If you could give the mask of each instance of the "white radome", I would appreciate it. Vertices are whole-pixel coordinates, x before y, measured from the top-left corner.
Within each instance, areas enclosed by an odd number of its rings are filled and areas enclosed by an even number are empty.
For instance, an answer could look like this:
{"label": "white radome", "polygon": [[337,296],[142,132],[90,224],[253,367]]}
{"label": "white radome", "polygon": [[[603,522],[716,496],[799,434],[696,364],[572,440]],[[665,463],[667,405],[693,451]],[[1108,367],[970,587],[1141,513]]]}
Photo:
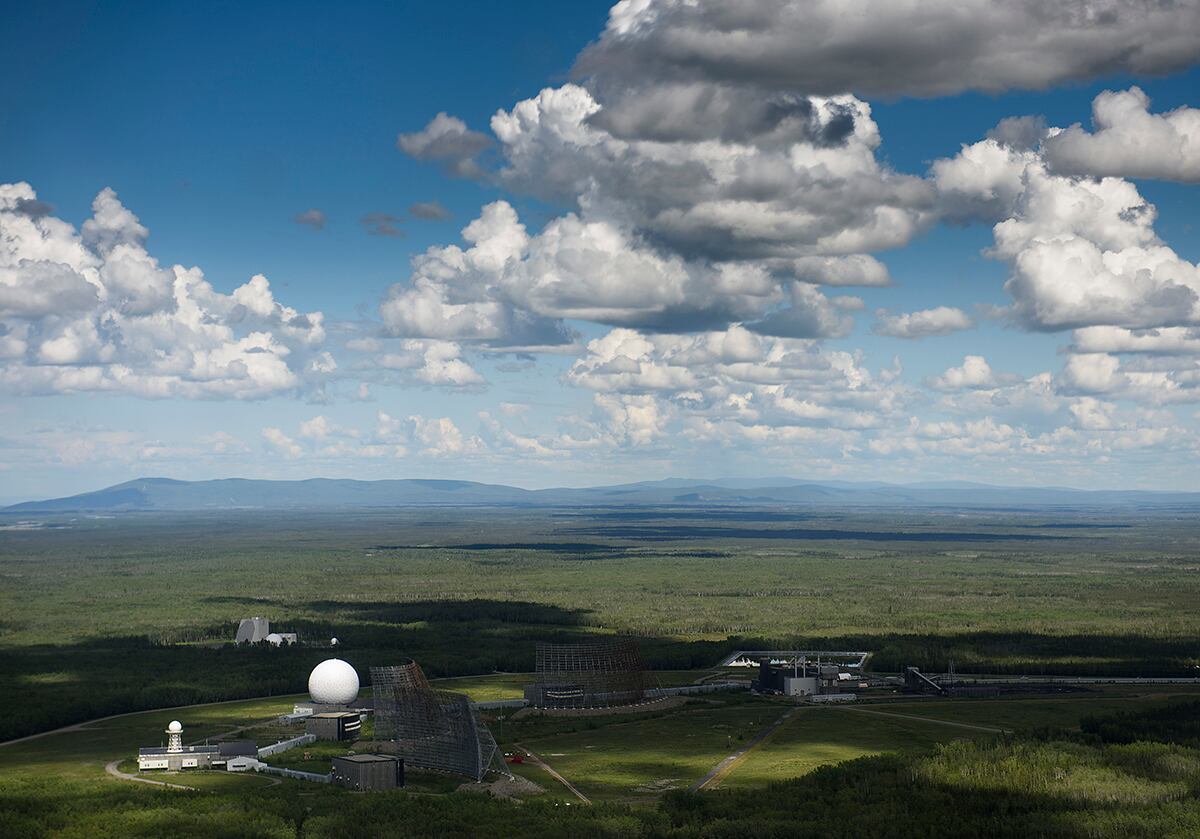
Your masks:
{"label": "white radome", "polygon": [[339,640],[335,637],[334,637],[330,639],[330,646],[335,646],[339,644]]}
{"label": "white radome", "polygon": [[315,703],[325,705],[346,705],[354,701],[358,694],[360,684],[358,674],[350,664],[340,659],[335,658],[326,660],[317,665],[310,674],[308,685],[310,697]]}
{"label": "white radome", "polygon": [[173,733],[178,733],[182,732],[182,726],[180,722],[176,720],[174,720],[169,723],[168,728],[168,732]]}
{"label": "white radome", "polygon": [[265,641],[274,646],[281,646],[283,643],[283,637],[277,633],[271,633],[266,636]]}

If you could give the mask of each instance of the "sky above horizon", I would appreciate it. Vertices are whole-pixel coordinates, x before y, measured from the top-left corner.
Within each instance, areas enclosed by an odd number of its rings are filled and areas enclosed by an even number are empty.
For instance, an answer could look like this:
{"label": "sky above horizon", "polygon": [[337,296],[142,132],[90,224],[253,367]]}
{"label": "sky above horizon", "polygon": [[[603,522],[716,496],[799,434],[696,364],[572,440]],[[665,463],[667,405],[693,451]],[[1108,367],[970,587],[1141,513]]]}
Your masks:
{"label": "sky above horizon", "polygon": [[624,3],[24,4],[6,16],[0,99],[0,502],[81,492],[147,474],[180,478],[447,477],[538,487],[686,477],[784,476],[891,481],[953,480],[1111,488],[1200,489],[1200,1],[1102,0],[1071,2],[773,0],[739,3],[632,0]]}

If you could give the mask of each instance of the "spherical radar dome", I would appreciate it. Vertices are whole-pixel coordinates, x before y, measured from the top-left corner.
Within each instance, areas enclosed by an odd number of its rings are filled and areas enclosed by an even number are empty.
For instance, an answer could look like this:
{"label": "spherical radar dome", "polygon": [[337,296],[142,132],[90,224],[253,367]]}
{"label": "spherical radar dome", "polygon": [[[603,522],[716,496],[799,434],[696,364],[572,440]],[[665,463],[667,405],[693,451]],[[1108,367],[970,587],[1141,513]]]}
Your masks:
{"label": "spherical radar dome", "polygon": [[182,726],[180,722],[176,720],[174,720],[169,723],[167,730],[171,733],[178,733],[182,732]]}
{"label": "spherical radar dome", "polygon": [[345,705],[354,701],[357,696],[360,684],[358,675],[350,664],[340,659],[327,659],[317,665],[310,674],[308,685],[310,696],[315,703],[327,705]]}

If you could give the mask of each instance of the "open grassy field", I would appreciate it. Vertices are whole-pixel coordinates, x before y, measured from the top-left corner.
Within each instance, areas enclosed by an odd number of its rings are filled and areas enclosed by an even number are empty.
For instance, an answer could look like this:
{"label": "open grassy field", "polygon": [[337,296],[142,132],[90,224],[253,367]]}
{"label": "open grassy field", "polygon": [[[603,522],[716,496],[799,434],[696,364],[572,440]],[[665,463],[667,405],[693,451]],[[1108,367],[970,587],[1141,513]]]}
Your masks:
{"label": "open grassy field", "polygon": [[1162,686],[1141,686],[1132,690],[1117,686],[1104,686],[1104,689],[1071,696],[1027,697],[997,700],[976,699],[964,700],[933,699],[919,702],[899,702],[880,709],[902,714],[1021,731],[1043,728],[1074,728],[1082,717],[1108,714],[1133,708],[1146,709],[1164,705],[1175,701],[1200,697],[1200,687]]}
{"label": "open grassy field", "polygon": [[[646,714],[585,717],[509,716],[500,724],[492,714],[492,728],[503,750],[526,745],[593,799],[635,803],[650,803],[670,789],[687,788],[786,710],[785,704],[734,693],[716,695],[672,709]],[[1200,688],[1141,688],[1137,694],[1124,687],[1107,687],[1083,694],[998,700],[934,700],[870,703],[857,708],[802,707],[770,738],[749,753],[716,787],[751,788],[861,756],[928,749],[935,744],[961,738],[990,737],[987,732],[942,725],[938,720],[995,728],[1073,727],[1084,716],[1157,707],[1187,697],[1200,697]],[[110,760],[129,760],[139,746],[157,744],[170,719],[183,719],[188,743],[220,737],[257,739],[262,745],[296,733],[296,728],[277,725],[275,717],[290,710],[296,696],[136,713],[0,747],[0,783],[32,774],[76,781],[105,780],[104,767]],[[507,690],[521,674],[502,674],[489,677],[439,680],[436,686],[468,691],[482,702]],[[312,771],[328,771],[329,756],[347,750],[339,744],[319,744],[283,754],[274,763]],[[181,784],[259,785],[258,776],[192,773],[179,776]],[[565,793],[556,781],[528,764],[519,770],[558,797]],[[458,785],[442,778],[417,787],[446,792]],[[303,761],[305,750],[314,756],[314,761]]]}
{"label": "open grassy field", "polygon": [[[1133,694],[1122,688],[1103,687],[1080,694],[998,700],[873,701],[854,707],[803,706],[710,788],[752,789],[863,756],[927,752],[936,745],[962,739],[993,739],[1000,729],[1016,731],[1048,727],[1075,728],[1081,718],[1121,710],[1150,709],[1200,695],[1200,686]],[[736,694],[721,694],[660,714],[627,717],[618,715],[582,718],[534,717],[507,721],[503,729],[493,728],[504,747],[528,746],[593,800],[648,803],[671,789],[686,789],[744,745],[790,706],[771,700],[758,700]],[[522,773],[555,792],[566,794],[547,775],[527,766]]]}
{"label": "open grassy field", "polygon": [[957,739],[993,736],[985,732],[941,725],[937,722],[868,715],[856,709],[825,707],[804,709],[794,714],[768,739],[744,757],[714,788],[761,788],[771,782],[804,775],[818,768],[865,756],[911,751],[927,751],[937,744]]}
{"label": "open grassy field", "polygon": [[694,702],[665,714],[630,720],[604,717],[573,721],[575,730],[544,734],[534,724],[529,732],[514,733],[515,724],[508,725],[505,738],[527,746],[594,800],[650,801],[669,789],[684,789],[703,776],[738,745],[753,737],[761,728],[780,716],[783,709],[777,703],[761,701],[716,700]]}
{"label": "open grassy field", "polygon": [[[434,819],[446,829],[451,813],[465,813],[478,806],[453,793],[462,780],[438,773],[411,772],[409,791],[362,811],[355,795],[336,788],[251,774],[237,775],[222,772],[146,773],[145,777],[188,785],[201,793],[173,791],[106,777],[103,766],[116,759],[124,772],[136,772],[132,758],[138,746],[156,742],[170,719],[182,719],[188,742],[219,736],[246,737],[267,743],[297,731],[274,722],[298,696],[141,712],[0,747],[0,825],[60,822],[72,830],[42,834],[48,836],[211,835],[229,814],[248,808],[272,827],[260,831],[239,821],[240,836],[326,836],[319,820],[301,830],[308,812],[325,813],[331,825],[357,812],[365,825],[375,825],[402,800],[421,801],[419,814],[401,806],[394,817],[410,825],[414,818]],[[772,784],[864,756],[911,756],[913,771],[948,777],[959,787],[977,776],[956,777],[987,753],[968,752],[942,759],[930,754],[938,745],[960,741],[992,742],[992,733],[962,726],[997,727],[1015,720],[1030,725],[1074,726],[1084,715],[1160,708],[1200,694],[1200,689],[1104,687],[1080,694],[998,700],[877,700],[855,707],[799,707],[775,733],[752,749],[709,789],[762,794]],[[502,749],[530,748],[584,793],[595,806],[632,805],[639,811],[659,806],[666,794],[693,784],[793,706],[776,699],[756,698],[744,693],[721,693],[666,710],[594,717],[488,716]],[[1022,747],[1037,759],[1063,762],[1078,752],[1087,767],[1095,764],[1110,791],[1148,805],[1177,798],[1176,786],[1161,780],[1143,782],[1124,768],[1132,758],[1102,758],[1073,746]],[[528,762],[514,769],[546,790],[522,806],[583,804],[544,770]],[[354,745],[321,743],[277,755],[271,762],[323,773],[331,756]],[[435,683],[465,689],[481,700],[511,690],[519,673]],[[597,823],[615,825],[612,837],[645,829],[647,823],[615,811],[597,810]],[[1071,774],[1082,802],[1099,793]],[[484,816],[513,825],[512,813],[486,810]],[[528,810],[536,825],[554,824],[547,812]],[[14,817],[33,814],[35,821],[5,822],[4,808]],[[1168,769],[1179,763],[1171,754],[1155,755]],[[195,833],[177,834],[184,823],[193,825]]]}

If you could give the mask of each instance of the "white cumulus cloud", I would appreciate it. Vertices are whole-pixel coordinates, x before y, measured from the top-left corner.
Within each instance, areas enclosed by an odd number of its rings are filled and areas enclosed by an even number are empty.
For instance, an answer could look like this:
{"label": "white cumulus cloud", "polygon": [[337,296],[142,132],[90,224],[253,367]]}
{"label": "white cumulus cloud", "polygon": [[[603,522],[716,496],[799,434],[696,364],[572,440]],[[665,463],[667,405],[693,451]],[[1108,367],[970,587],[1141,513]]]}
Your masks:
{"label": "white cumulus cloud", "polygon": [[955,307],[939,306],[934,308],[907,313],[893,314],[884,309],[877,310],[876,315],[878,320],[873,329],[878,334],[899,338],[910,339],[944,335],[974,327],[974,321],[968,314]]}
{"label": "white cumulus cloud", "polygon": [[1074,125],[1048,138],[1045,144],[1046,159],[1054,171],[1069,174],[1134,178],[1153,178],[1191,183],[1200,182],[1200,110],[1185,106],[1163,114],[1150,114],[1150,98],[1137,86],[1124,91],[1104,91],[1093,100],[1093,132],[1088,132],[1079,125]]}
{"label": "white cumulus cloud", "polygon": [[302,313],[277,301],[265,276],[257,275],[228,295],[216,291],[198,268],[164,267],[144,249],[150,232],[110,189],[103,190],[93,202],[93,215],[78,229],[48,213],[26,212],[38,197],[27,183],[0,185],[0,384],[19,392],[112,391],[148,397],[260,397],[299,389],[337,366],[319,349],[326,336],[321,312]]}

